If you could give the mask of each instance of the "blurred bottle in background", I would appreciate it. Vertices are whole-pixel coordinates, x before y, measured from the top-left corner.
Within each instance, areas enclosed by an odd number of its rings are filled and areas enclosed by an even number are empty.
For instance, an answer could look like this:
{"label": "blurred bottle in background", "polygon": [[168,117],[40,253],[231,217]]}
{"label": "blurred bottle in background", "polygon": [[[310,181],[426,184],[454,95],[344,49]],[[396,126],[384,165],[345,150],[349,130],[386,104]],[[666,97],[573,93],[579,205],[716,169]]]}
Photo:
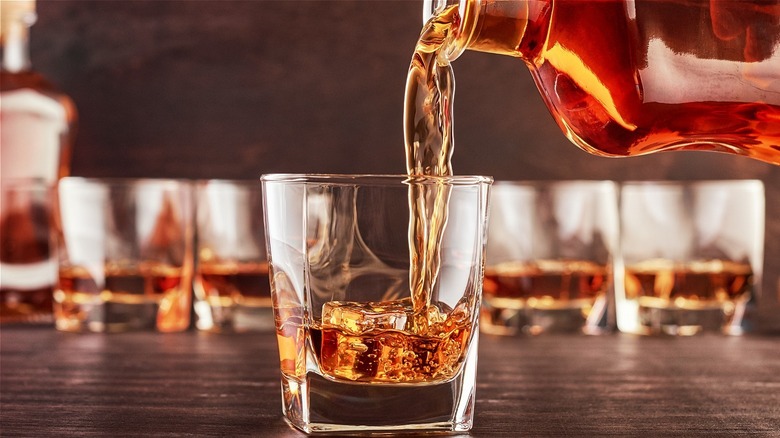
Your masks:
{"label": "blurred bottle in background", "polygon": [[0,77],[0,177],[2,188],[0,195],[0,323],[23,322],[52,322],[52,296],[57,274],[57,264],[53,233],[54,192],[59,179],[69,173],[71,146],[73,142],[77,114],[71,99],[55,89],[43,76],[32,69],[29,53],[29,29],[36,19],[35,0],[1,0],[0,5],[0,38],[2,47]]}

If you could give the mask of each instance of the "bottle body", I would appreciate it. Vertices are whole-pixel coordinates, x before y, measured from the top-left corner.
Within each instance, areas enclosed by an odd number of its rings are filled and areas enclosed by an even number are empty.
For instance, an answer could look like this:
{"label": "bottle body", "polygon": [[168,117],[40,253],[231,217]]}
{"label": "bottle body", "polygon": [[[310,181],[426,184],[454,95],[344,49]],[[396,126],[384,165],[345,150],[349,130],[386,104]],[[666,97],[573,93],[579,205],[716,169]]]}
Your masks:
{"label": "bottle body", "polygon": [[0,73],[0,179],[2,192],[0,196],[0,302],[0,323],[27,322],[52,323],[53,294],[57,279],[56,246],[54,240],[54,226],[55,190],[59,178],[69,173],[71,148],[76,122],[76,111],[71,99],[51,86],[42,76],[31,69],[27,47],[28,28],[34,20],[34,1],[17,1],[2,3],[2,69]]}
{"label": "bottle body", "polygon": [[591,153],[610,156],[640,155],[662,150],[681,149],[716,150],[744,155],[780,165],[780,1],[633,0],[460,0],[480,12],[466,16],[461,25],[469,41],[461,42],[466,48],[518,57],[525,61],[545,102],[562,130],[572,142]]}

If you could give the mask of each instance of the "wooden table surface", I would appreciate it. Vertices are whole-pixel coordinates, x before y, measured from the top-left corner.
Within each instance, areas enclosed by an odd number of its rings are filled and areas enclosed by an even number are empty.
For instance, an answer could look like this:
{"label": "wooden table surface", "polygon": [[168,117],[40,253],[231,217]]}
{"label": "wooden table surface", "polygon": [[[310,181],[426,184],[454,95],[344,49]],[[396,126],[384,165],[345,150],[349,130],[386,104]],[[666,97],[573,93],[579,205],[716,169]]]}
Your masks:
{"label": "wooden table surface", "polygon": [[[477,437],[518,436],[780,436],[780,336],[723,337],[714,335],[688,338],[642,337],[615,334],[595,337],[555,335],[515,338],[481,337],[475,425],[470,435]],[[4,327],[0,329],[0,436],[222,436],[303,437],[282,420],[276,339],[271,333],[220,335],[192,331],[178,334],[133,333],[115,334],[73,334],[56,332],[52,328]]]}

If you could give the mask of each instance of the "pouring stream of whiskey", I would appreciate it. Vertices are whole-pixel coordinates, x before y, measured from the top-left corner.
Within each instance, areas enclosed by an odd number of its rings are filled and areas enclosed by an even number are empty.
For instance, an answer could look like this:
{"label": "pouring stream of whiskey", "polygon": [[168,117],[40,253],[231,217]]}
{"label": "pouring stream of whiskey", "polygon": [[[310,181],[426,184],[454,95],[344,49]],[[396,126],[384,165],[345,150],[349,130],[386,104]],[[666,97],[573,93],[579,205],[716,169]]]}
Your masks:
{"label": "pouring stream of whiskey", "polygon": [[452,99],[454,92],[454,76],[449,62],[439,55],[447,44],[458,9],[453,7],[427,23],[423,28],[412,59],[406,83],[404,114],[404,128],[407,171],[412,182],[409,191],[410,217],[408,234],[410,254],[410,285],[414,315],[414,330],[419,333],[423,332],[435,321],[429,321],[428,315],[433,291],[440,269],[440,243],[447,219],[448,187],[442,184],[414,184],[414,175],[452,176],[451,158],[454,144]]}

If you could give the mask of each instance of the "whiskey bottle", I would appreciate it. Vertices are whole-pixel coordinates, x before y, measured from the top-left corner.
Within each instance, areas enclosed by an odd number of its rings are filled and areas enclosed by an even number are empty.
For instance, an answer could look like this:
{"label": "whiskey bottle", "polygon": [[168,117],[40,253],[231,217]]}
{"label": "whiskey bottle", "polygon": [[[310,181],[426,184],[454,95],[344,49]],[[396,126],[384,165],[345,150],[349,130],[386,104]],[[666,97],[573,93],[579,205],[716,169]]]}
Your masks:
{"label": "whiskey bottle", "polygon": [[0,176],[2,192],[0,199],[0,322],[50,322],[52,318],[52,294],[56,279],[56,252],[52,240],[54,195],[58,179],[69,172],[70,154],[76,119],[76,111],[71,99],[54,88],[43,76],[32,69],[29,54],[29,29],[36,19],[35,0],[2,0],[1,6],[0,29],[2,52],[0,59]]}
{"label": "whiskey bottle", "polygon": [[441,66],[454,60],[466,49],[519,57],[529,68],[542,97],[562,131],[574,144],[593,154],[609,156],[634,156],[665,150],[711,150],[747,156],[780,165],[780,0],[426,0],[424,6],[428,42],[438,46],[437,61]]}

